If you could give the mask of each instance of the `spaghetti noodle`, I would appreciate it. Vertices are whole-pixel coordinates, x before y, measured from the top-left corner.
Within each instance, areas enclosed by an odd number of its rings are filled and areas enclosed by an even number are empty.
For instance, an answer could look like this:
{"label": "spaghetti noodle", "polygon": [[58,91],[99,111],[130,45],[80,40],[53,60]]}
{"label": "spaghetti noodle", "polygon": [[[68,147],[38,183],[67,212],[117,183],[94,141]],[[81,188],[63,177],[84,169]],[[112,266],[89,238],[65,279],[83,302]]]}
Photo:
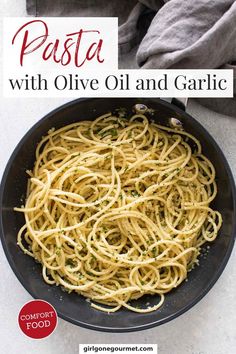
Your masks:
{"label": "spaghetti noodle", "polygon": [[[36,152],[36,160],[33,171],[28,171],[30,177],[25,205],[14,210],[24,213],[25,223],[18,233],[18,244],[24,252],[42,264],[43,279],[49,284],[61,285],[69,292],[74,291],[87,297],[94,308],[108,312],[114,312],[123,307],[142,313],[157,310],[163,303],[165,294],[182,283],[186,278],[189,271],[197,264],[202,245],[207,241],[214,241],[222,222],[221,214],[209,207],[217,193],[215,178],[215,170],[212,164],[202,153],[199,141],[188,133],[150,122],[145,115],[135,114],[129,119],[118,117],[108,113],[92,121],[83,121],[68,125],[57,130],[51,129],[38,145]],[[157,305],[140,308],[129,302],[146,294],[157,294]]]}

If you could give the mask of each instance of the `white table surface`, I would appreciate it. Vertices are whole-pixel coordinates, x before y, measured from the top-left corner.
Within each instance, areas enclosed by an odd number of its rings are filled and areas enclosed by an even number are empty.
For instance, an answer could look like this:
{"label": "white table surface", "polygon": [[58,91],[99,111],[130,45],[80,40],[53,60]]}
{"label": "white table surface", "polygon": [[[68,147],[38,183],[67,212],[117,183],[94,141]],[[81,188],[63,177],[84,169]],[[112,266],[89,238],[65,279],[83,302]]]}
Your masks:
{"label": "white table surface", "polygon": [[[58,325],[54,333],[48,338],[41,340],[29,339],[22,334],[18,328],[17,319],[18,313],[22,305],[32,298],[18,281],[9,266],[1,246],[0,249],[0,267],[1,271],[0,292],[1,315],[0,319],[0,354],[42,353],[49,354],[73,354],[78,353],[78,346],[82,343],[132,343],[136,344],[147,343],[157,343],[159,347],[159,354],[231,354],[236,353],[236,269],[235,248],[223,274],[210,292],[193,308],[178,318],[162,326],[140,332],[124,334],[116,334],[102,333],[80,328],[63,320],[59,319]],[[0,172],[1,176],[7,161],[16,144],[23,135],[38,119],[51,110],[69,100],[67,99],[38,99],[36,103],[34,99],[7,99],[1,97],[0,106]],[[235,152],[236,134],[236,113],[234,118],[221,115],[208,110],[191,100],[187,110],[204,125],[220,145],[228,160],[235,177],[236,175],[236,156]],[[7,16],[25,16],[25,0],[1,0],[0,17]]]}

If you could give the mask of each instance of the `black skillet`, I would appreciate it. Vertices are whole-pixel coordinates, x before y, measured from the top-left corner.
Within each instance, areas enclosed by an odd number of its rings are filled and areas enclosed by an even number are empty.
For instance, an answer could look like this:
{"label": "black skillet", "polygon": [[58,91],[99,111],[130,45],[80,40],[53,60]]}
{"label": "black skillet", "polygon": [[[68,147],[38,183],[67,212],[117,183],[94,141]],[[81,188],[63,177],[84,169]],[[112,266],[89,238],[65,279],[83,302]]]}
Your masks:
{"label": "black skillet", "polygon": [[[0,230],[3,247],[11,267],[19,280],[28,292],[35,298],[43,299],[51,303],[57,311],[60,317],[77,325],[95,330],[115,332],[123,332],[141,330],[162,324],[175,318],[189,309],[194,305],[210,290],[221,274],[227,262],[233,247],[236,230],[236,198],[234,181],[228,164],[221,150],[211,136],[196,120],[174,104],[158,99],[110,98],[101,98],[97,99],[79,99],[64,105],[53,111],[33,126],[21,140],[9,160],[2,179],[0,194]],[[25,195],[27,179],[26,170],[32,168],[35,156],[35,149],[37,144],[48,131],[52,127],[58,128],[80,120],[94,119],[100,115],[120,107],[125,108],[131,113],[133,106],[140,102],[154,111],[153,119],[162,124],[167,125],[170,118],[174,117],[181,121],[185,130],[199,139],[203,147],[203,152],[212,162],[216,169],[218,188],[218,193],[213,206],[223,214],[223,225],[215,242],[211,244],[210,249],[205,248],[204,255],[200,259],[200,265],[189,273],[188,282],[184,282],[176,289],[167,295],[163,306],[157,311],[145,314],[134,313],[124,309],[115,313],[107,314],[91,308],[85,298],[74,293],[68,294],[62,291],[60,287],[47,285],[43,280],[41,273],[41,267],[30,257],[24,254],[16,244],[16,238],[17,232],[24,222],[22,214],[13,211],[13,207],[21,205]],[[151,305],[157,303],[157,298],[153,296],[146,296],[138,301],[139,306],[144,306],[147,302]]]}

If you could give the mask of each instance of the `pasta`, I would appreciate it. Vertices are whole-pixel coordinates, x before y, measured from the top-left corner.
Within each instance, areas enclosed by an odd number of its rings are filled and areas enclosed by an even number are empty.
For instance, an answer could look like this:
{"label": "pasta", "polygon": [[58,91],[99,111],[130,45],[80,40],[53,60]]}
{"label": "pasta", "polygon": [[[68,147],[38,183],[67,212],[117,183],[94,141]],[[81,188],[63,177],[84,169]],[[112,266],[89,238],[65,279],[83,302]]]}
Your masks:
{"label": "pasta", "polygon": [[[115,115],[108,113],[92,121],[82,121],[68,125],[57,130],[51,129],[38,145],[36,151],[36,159],[33,171],[28,171],[29,181],[25,205],[14,210],[24,213],[25,223],[18,233],[17,243],[25,253],[41,263],[43,279],[49,284],[61,285],[66,291],[74,291],[85,296],[90,301],[92,307],[105,312],[114,312],[123,307],[141,313],[157,310],[163,303],[165,294],[180,285],[187,277],[188,272],[197,264],[202,245],[208,241],[214,241],[222,224],[221,214],[209,207],[217,193],[214,165],[202,154],[200,142],[187,132],[156,124],[143,114],[135,114],[128,118],[121,114]],[[139,298],[146,294],[156,295],[157,303],[153,306],[138,307],[131,301]]]}

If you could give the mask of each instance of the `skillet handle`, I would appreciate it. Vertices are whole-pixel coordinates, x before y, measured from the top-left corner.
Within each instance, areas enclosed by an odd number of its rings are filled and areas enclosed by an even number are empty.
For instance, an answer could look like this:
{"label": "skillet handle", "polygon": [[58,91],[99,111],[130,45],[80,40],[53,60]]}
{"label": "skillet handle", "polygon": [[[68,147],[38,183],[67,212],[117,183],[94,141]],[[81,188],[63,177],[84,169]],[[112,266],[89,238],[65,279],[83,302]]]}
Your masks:
{"label": "skillet handle", "polygon": [[173,104],[179,108],[185,111],[187,106],[188,98],[186,97],[182,97],[178,98],[161,98],[164,100],[172,104]]}

